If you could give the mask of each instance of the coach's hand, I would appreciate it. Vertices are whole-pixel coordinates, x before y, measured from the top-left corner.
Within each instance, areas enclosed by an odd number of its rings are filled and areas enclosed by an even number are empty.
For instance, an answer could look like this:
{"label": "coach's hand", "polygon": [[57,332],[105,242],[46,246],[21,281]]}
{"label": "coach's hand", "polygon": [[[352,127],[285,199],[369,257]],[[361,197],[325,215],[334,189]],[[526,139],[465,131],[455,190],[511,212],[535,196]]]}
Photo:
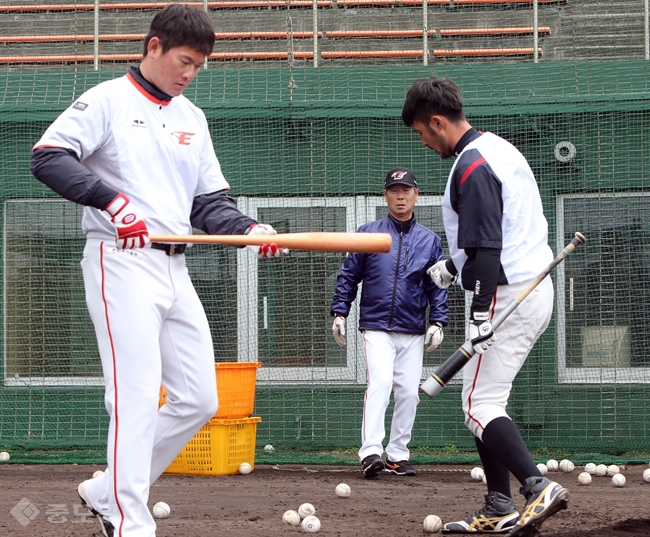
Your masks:
{"label": "coach's hand", "polygon": [[[431,352],[438,348],[442,342],[444,336],[442,327],[439,323],[435,322],[430,325],[430,326],[426,333],[424,343],[427,352]],[[430,344],[427,348],[426,346],[430,343]]]}
{"label": "coach's hand", "polygon": [[427,272],[437,286],[442,289],[447,289],[458,280],[458,273],[452,274],[455,270],[455,266],[451,260],[441,260],[428,269]]}
{"label": "coach's hand", "polygon": [[150,241],[147,227],[142,217],[138,212],[125,194],[120,193],[103,209],[108,212],[115,227],[116,235],[116,247],[120,249],[144,248]]}
{"label": "coach's hand", "polygon": [[468,337],[471,341],[474,351],[478,354],[485,352],[492,344],[496,339],[489,316],[489,312],[474,312],[470,317],[468,329]]}
{"label": "coach's hand", "polygon": [[345,329],[345,318],[339,315],[337,315],[334,320],[332,328],[333,335],[335,339],[339,346],[346,346]]}
{"label": "coach's hand", "polygon": [[[254,245],[249,245],[245,247],[258,257],[261,258],[277,257],[288,254],[289,250],[286,248],[281,248],[277,246],[277,244],[272,243],[270,244],[265,244],[260,246]],[[246,234],[253,235],[277,235],[276,231],[272,226],[263,224],[253,224],[247,229]]]}

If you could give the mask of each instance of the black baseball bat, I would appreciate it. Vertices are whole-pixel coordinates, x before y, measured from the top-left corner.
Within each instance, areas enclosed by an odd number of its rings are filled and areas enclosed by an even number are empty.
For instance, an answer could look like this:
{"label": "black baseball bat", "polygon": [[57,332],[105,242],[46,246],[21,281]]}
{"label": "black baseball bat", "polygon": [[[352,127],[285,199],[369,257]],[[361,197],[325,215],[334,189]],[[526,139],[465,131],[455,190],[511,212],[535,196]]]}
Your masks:
{"label": "black baseball bat", "polygon": [[[420,387],[430,398],[436,396],[457,373],[465,366],[475,353],[470,340],[466,340],[461,347],[454,352]],[[587,242],[585,237],[581,232],[576,232],[574,237],[571,241],[546,268],[525,287],[492,321],[493,332],[497,329],[505,320],[554,268],[558,265],[581,244]]]}

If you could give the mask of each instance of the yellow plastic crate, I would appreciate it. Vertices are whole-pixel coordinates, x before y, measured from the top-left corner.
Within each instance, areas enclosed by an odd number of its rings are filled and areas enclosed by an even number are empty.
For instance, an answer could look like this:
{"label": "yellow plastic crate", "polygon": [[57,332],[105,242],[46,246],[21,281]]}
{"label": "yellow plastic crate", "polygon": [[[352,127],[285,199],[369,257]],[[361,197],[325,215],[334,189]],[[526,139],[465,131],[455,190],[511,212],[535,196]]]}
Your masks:
{"label": "yellow plastic crate", "polygon": [[[215,365],[219,404],[218,409],[213,419],[247,417],[253,413],[255,396],[257,368],[261,366],[261,362],[217,362]],[[161,385],[159,407],[165,403],[167,394],[165,388]]]}
{"label": "yellow plastic crate", "polygon": [[201,429],[189,442],[167,469],[164,473],[171,474],[194,475],[230,475],[239,473],[239,465],[243,462],[247,462],[254,468],[257,423],[261,421],[261,417],[249,417],[236,419],[213,419]]}

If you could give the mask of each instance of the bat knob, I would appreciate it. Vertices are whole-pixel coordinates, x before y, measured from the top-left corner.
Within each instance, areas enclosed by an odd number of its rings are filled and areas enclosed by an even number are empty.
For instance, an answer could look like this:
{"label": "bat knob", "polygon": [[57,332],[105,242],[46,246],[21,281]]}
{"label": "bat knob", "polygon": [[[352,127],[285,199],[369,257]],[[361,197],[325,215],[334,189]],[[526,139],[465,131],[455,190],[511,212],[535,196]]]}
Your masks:
{"label": "bat knob", "polygon": [[440,384],[433,376],[429,376],[428,379],[423,382],[420,388],[428,397],[433,398],[443,389],[443,385]]}

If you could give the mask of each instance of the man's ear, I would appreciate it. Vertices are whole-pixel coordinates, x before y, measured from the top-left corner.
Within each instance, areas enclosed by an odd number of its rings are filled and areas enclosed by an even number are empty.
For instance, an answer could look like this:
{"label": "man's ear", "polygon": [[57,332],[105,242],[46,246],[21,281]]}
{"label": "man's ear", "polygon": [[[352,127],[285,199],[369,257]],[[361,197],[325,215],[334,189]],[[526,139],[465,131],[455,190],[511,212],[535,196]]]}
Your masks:
{"label": "man's ear", "polygon": [[155,36],[152,36],[147,45],[147,53],[153,52],[155,54],[159,49],[162,50],[162,44],[159,37]]}
{"label": "man's ear", "polygon": [[446,120],[443,116],[439,115],[434,115],[430,118],[429,122],[429,126],[435,130],[439,131],[440,130],[446,125]]}

